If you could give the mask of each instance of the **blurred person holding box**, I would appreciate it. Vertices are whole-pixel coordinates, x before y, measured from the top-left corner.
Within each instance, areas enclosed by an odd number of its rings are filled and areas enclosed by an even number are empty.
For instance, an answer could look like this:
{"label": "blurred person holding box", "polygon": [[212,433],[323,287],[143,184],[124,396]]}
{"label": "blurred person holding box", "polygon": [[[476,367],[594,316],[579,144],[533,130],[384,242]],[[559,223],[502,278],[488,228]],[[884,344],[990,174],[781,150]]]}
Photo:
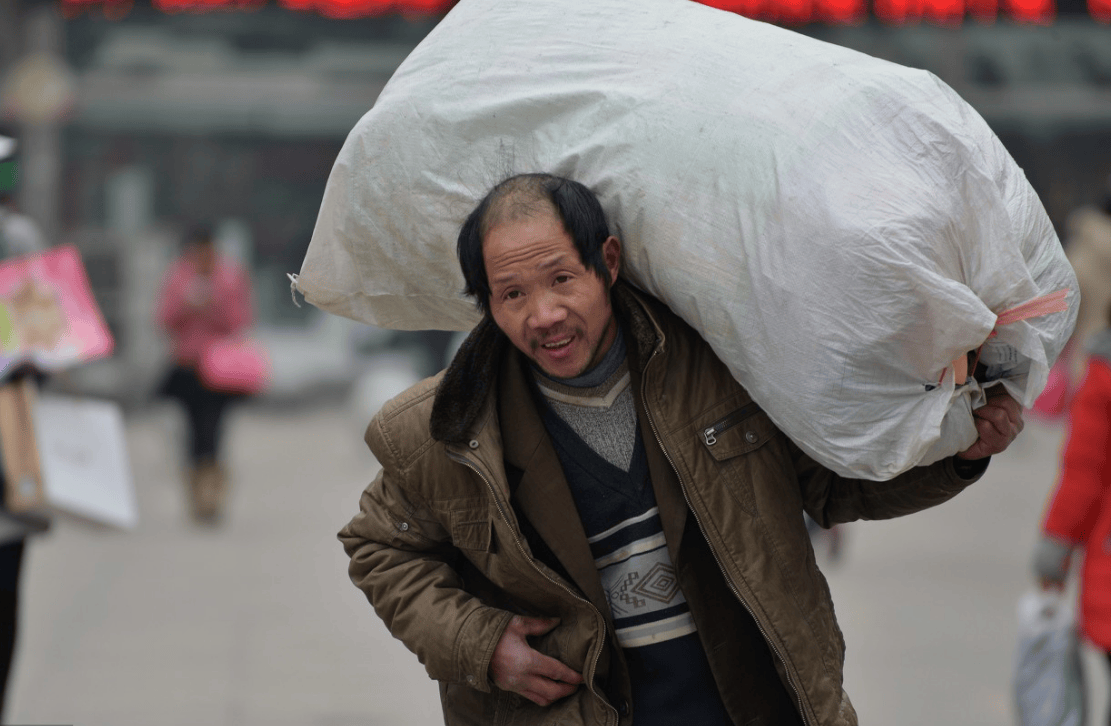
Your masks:
{"label": "blurred person holding box", "polygon": [[180,401],[187,413],[189,432],[188,456],[189,460],[188,485],[192,515],[199,521],[214,521],[221,513],[228,489],[227,474],[220,455],[225,410],[239,392],[228,389],[210,375],[212,355],[225,341],[238,339],[252,323],[251,284],[247,274],[236,262],[217,251],[212,229],[200,224],[188,232],[183,253],[170,268],[163,285],[156,318],[172,340],[173,365],[160,389],[161,394]]}
{"label": "blurred person holding box", "polygon": [[[17,156],[18,142],[14,137],[0,135],[0,259],[39,252],[47,248],[44,236],[34,220],[18,211],[14,195],[18,185],[19,169]],[[7,687],[14,658],[18,629],[19,584],[25,546],[25,537],[20,534],[0,542],[0,718],[3,714]],[[23,365],[7,371],[0,377],[0,385],[17,384],[26,377],[38,375],[31,366]],[[5,510],[8,509],[6,480],[0,467],[0,490],[5,496]]]}
{"label": "blurred person holding box", "polygon": [[856,714],[842,686],[844,649],[829,591],[815,561],[802,513],[826,527],[843,521],[900,517],[947,501],[983,475],[991,455],[1005,450],[1022,428],[1022,408],[998,386],[974,418],[979,439],[958,454],[882,482],[842,477],[817,463],[781,432],[700,335],[662,303],[623,280],[622,248],[593,192],[575,181],[547,174],[526,174],[505,179],[484,197],[458,234],[457,251],[467,289],[484,315],[446,371],[413,387],[386,405],[367,428],[366,440],[383,469],[361,497],[360,511],[338,535],[350,559],[349,573],[393,634],[414,652],[439,685],[446,723],[701,725],[752,724],[857,724]]}

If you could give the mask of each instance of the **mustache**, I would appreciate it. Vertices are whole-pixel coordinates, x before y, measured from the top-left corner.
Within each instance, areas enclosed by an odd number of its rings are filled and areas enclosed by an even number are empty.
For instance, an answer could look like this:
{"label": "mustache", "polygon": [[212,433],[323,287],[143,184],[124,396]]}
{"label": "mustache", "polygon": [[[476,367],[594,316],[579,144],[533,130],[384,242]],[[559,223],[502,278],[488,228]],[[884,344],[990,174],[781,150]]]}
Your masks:
{"label": "mustache", "polygon": [[530,351],[536,352],[544,343],[569,335],[575,337],[583,337],[584,334],[582,328],[576,328],[569,331],[560,331],[553,335],[547,335],[544,339],[536,338],[530,339],[529,344]]}

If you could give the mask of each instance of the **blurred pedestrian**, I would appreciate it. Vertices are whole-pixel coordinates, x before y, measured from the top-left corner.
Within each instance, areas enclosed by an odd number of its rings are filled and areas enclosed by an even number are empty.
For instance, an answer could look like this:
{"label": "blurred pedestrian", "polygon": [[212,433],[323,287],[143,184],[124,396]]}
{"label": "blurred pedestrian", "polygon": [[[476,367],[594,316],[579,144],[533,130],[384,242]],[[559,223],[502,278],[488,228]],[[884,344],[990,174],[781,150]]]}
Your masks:
{"label": "blurred pedestrian", "polygon": [[1082,634],[1111,661],[1111,326],[1110,310],[1103,329],[1088,340],[1086,372],[1069,409],[1067,441],[1062,454],[1058,484],[1048,504],[1042,526],[1042,535],[1036,546],[1032,563],[1034,574],[1044,589],[1064,590],[1074,552],[1083,551],[1084,559],[1079,578],[1080,591],[1079,624]]}
{"label": "blurred pedestrian", "polygon": [[221,513],[228,487],[227,476],[220,454],[224,413],[235,394],[220,389],[205,379],[203,367],[206,356],[215,345],[238,336],[252,323],[251,287],[249,277],[243,268],[217,250],[212,230],[206,226],[197,226],[189,232],[183,252],[170,268],[163,285],[157,313],[158,322],[169,335],[172,342],[173,365],[160,389],[160,394],[180,400],[188,417],[189,455],[188,489],[193,517],[210,522]]}
{"label": "blurred pedestrian", "polygon": [[1086,205],[1075,210],[1068,216],[1066,236],[1066,253],[1075,270],[1081,296],[1076,327],[1073,335],[1065,358],[1070,372],[1070,384],[1076,384],[1084,371],[1085,359],[1084,353],[1090,338],[1106,326],[1106,312],[1111,304],[1111,175],[1106,180],[1101,199],[1094,205]]}
{"label": "blurred pedestrian", "polygon": [[[0,260],[44,250],[47,246],[43,233],[33,219],[19,212],[15,201],[19,172],[17,152],[19,143],[12,137],[0,135]],[[26,537],[18,535],[13,539],[0,543],[0,719],[2,719],[7,687],[17,642],[18,624],[19,587]],[[22,366],[6,373],[0,380],[0,385],[15,384],[26,376],[38,376],[29,366]],[[0,497],[7,492],[5,477],[0,469]]]}

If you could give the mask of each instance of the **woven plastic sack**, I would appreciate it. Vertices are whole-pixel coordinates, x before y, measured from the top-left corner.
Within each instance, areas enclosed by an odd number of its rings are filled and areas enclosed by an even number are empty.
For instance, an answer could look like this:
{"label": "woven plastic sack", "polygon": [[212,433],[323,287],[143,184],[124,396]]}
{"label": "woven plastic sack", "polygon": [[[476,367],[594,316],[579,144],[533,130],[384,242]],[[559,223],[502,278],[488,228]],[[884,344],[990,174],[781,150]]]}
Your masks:
{"label": "woven plastic sack", "polygon": [[[838,473],[880,480],[958,452],[977,438],[970,411],[983,397],[977,382],[962,385],[952,362],[987,342],[980,359],[1026,407],[1033,403],[1074,323],[1076,281],[1043,208],[1023,174],[982,119],[948,87],[931,75],[685,0],[462,0],[401,65],[372,108],[350,133],[329,178],[313,237],[295,287],[325,310],[386,328],[466,330],[478,320],[453,254],[458,227],[488,189],[511,172],[547,171],[580,180],[597,193],[624,247],[624,273],[634,284],[661,299],[700,332],[779,427],[813,457]],[[995,329],[998,313],[1063,289],[1062,313],[1044,314]]]}
{"label": "woven plastic sack", "polygon": [[1022,595],[1017,605],[1018,639],[1012,682],[1015,715],[1018,726],[1086,726],[1086,698],[1079,642],[1072,608],[1065,603],[1061,594],[1049,592],[1031,591]]}

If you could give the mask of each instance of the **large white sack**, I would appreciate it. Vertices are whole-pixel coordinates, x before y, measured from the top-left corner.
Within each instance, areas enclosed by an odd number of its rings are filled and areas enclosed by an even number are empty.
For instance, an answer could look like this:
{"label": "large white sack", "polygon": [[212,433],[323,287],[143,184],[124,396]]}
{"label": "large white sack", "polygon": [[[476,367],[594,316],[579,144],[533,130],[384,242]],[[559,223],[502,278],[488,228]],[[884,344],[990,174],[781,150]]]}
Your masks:
{"label": "large white sack", "polygon": [[949,362],[989,340],[999,312],[1055,290],[1068,289],[1069,310],[1003,326],[984,348],[984,359],[1023,405],[1031,406],[1074,324],[1077,297],[1073,275],[1042,206],[1022,173],[980,116],[936,77],[685,0],[463,0],[411,54],[349,136],[333,168],[297,287],[315,306],[379,326],[406,329],[467,329],[477,321],[453,251],[461,221],[491,186],[510,172],[547,171],[577,179],[596,191],[625,248],[625,274],[696,327],[773,420],[808,453],[838,473],[881,480],[964,449],[976,438],[970,411],[981,394],[978,384],[957,387]]}

